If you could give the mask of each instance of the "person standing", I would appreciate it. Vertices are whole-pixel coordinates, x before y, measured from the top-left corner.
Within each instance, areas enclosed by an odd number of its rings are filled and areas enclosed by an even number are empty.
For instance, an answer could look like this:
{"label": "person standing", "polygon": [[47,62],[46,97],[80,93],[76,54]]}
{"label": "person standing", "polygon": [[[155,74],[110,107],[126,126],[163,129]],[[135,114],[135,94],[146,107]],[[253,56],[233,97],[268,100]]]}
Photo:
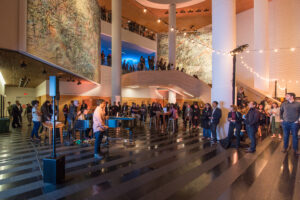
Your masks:
{"label": "person standing", "polygon": [[293,139],[293,148],[295,155],[299,155],[298,148],[298,135],[300,116],[300,103],[295,101],[295,93],[287,93],[285,97],[286,101],[286,102],[282,103],[282,104],[280,108],[280,118],[281,120],[284,133],[284,146],[282,152],[285,153],[287,152],[289,143],[289,137],[291,132]]}
{"label": "person standing", "polygon": [[71,101],[71,104],[69,106],[69,111],[67,121],[68,119],[68,130],[69,138],[72,139],[73,135],[74,127],[74,123],[77,113],[77,105],[75,105],[74,101]]}
{"label": "person standing", "polygon": [[19,110],[17,105],[15,103],[12,107],[12,118],[13,116],[12,126],[13,128],[17,128],[21,127],[20,123],[19,122]]}
{"label": "person standing", "polygon": [[182,116],[183,116],[184,124],[184,130],[186,130],[187,126],[188,123],[189,125],[189,129],[191,129],[192,118],[193,114],[193,110],[192,110],[190,105],[185,103]]}
{"label": "person standing", "polygon": [[38,111],[39,101],[34,100],[33,102],[32,100],[32,113],[33,129],[31,133],[31,138],[32,142],[34,139],[34,135],[38,141],[39,139],[40,141],[40,137],[38,136],[38,132],[40,125],[41,118],[41,114],[39,110]]}
{"label": "person standing", "polygon": [[19,101],[16,101],[16,105],[18,110],[18,118],[20,126],[22,126],[22,114],[23,110],[22,106]]}
{"label": "person standing", "polygon": [[9,116],[10,122],[12,120],[12,116],[13,104],[12,106],[10,100],[8,103],[7,111]]}
{"label": "person standing", "polygon": [[238,107],[242,106],[244,101],[245,95],[243,87],[240,87],[237,93],[237,105]]}
{"label": "person standing", "polygon": [[210,104],[208,103],[206,103],[201,116],[201,126],[203,129],[203,139],[207,139],[210,140],[211,138],[210,120],[210,118],[212,114],[212,109]]}
{"label": "person standing", "polygon": [[251,141],[251,143],[250,148],[245,152],[250,153],[254,153],[256,150],[256,133],[258,129],[258,125],[260,117],[260,114],[258,110],[256,109],[257,103],[253,101],[251,101],[248,106],[250,108],[246,116],[245,117],[245,122],[248,135]]}
{"label": "person standing", "polygon": [[199,123],[200,119],[200,108],[199,110],[198,104],[195,104],[192,110],[192,124],[194,129],[198,128]]}
{"label": "person standing", "polygon": [[272,107],[269,112],[270,115],[270,119],[271,131],[273,135],[271,136],[272,138],[276,137],[276,134],[278,134],[278,138],[281,139],[280,126],[280,108],[279,108],[277,103],[275,101],[272,105]]}
{"label": "person standing", "polygon": [[64,123],[65,126],[67,124],[67,120],[69,109],[67,104],[65,104],[63,108],[63,113],[65,118]]}
{"label": "person standing", "polygon": [[88,105],[86,104],[84,100],[83,100],[81,105],[80,110],[87,110],[88,109]]}
{"label": "person standing", "polygon": [[32,106],[28,103],[26,107],[26,109],[24,113],[24,117],[25,115],[27,117],[28,125],[29,126],[31,126],[32,118]]}
{"label": "person standing", "polygon": [[97,106],[94,112],[93,117],[93,129],[95,137],[94,156],[97,159],[102,159],[103,157],[99,155],[100,151],[100,146],[105,132],[108,128],[105,124],[105,107],[106,105],[104,100],[100,99],[98,100],[97,101]]}
{"label": "person standing", "polygon": [[237,107],[235,105],[231,105],[231,112],[228,113],[229,128],[228,133],[228,144],[229,148],[232,141],[234,133],[234,128],[235,130],[237,142],[236,140],[236,148],[238,149],[240,146],[240,134],[242,126],[242,115],[241,113],[237,111]]}
{"label": "person standing", "polygon": [[222,112],[220,108],[218,108],[218,103],[217,101],[213,101],[212,105],[213,109],[212,112],[212,116],[210,118],[210,125],[212,136],[212,144],[215,144],[217,141],[217,127],[219,123],[222,116]]}

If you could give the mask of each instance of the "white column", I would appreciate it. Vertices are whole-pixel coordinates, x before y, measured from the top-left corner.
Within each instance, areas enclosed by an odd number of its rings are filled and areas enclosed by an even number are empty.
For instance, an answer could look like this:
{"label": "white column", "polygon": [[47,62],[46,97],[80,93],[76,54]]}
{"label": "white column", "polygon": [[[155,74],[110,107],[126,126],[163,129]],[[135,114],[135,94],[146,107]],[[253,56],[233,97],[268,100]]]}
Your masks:
{"label": "white column", "polygon": [[173,66],[171,69],[175,69],[176,67],[176,5],[175,3],[171,3],[169,7],[169,31],[168,36],[169,42],[168,40],[169,46],[169,63],[174,65]]}
{"label": "white column", "polygon": [[168,95],[168,103],[176,103],[176,93],[173,91],[169,90]]}
{"label": "white column", "polygon": [[121,55],[122,57],[121,50],[121,22],[122,8],[121,10],[122,5],[122,1],[118,0],[112,0],[112,70],[111,89],[112,87],[111,100],[112,102],[117,100],[118,97],[122,98],[121,97]]}
{"label": "white column", "polygon": [[[233,64],[233,60],[232,56],[225,55],[219,54],[212,54],[212,84],[211,101],[219,101],[219,106],[222,110],[222,118],[219,125],[217,130],[217,134],[218,138],[223,138],[227,136],[228,128],[228,124],[226,119],[232,103],[232,80]],[[212,45],[213,49],[224,52],[228,53],[236,47],[236,0],[212,0]]]}
{"label": "white column", "polygon": [[[254,49],[259,50],[264,50],[263,51],[257,52],[257,50],[254,54],[254,70],[260,75],[268,79],[269,77],[269,51],[264,51],[269,49],[268,32],[268,0],[254,0]],[[269,82],[265,80],[263,80],[254,75],[254,87],[261,90],[265,91],[269,91]]]}

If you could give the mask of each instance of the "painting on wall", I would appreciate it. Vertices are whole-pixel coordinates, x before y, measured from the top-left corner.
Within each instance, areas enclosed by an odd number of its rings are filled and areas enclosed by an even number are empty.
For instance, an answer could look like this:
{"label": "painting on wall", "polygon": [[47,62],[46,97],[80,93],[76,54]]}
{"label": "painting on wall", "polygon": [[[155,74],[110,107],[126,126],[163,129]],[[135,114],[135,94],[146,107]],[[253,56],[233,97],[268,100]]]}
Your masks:
{"label": "painting on wall", "polygon": [[28,7],[27,16],[27,51],[32,54],[82,76],[93,81],[100,82],[99,77],[99,72],[100,42],[100,13],[97,0],[28,0],[27,7]]}
{"label": "painting on wall", "polygon": [[[199,79],[207,83],[207,84],[211,84],[212,80],[212,55],[211,50],[207,49],[207,47],[212,48],[212,30],[211,26],[207,26],[194,32],[186,33],[188,34],[180,33],[176,33],[176,65],[181,71],[182,67],[188,75],[197,75]],[[166,62],[168,63],[168,34],[158,34],[158,50],[157,52],[158,56],[158,60],[162,58]]]}

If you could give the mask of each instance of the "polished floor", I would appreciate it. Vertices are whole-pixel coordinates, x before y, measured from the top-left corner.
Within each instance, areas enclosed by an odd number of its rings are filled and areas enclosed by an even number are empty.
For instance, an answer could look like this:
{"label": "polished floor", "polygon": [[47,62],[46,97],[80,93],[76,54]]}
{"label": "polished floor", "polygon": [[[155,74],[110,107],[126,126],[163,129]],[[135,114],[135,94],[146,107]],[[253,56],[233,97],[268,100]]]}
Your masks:
{"label": "polished floor", "polygon": [[[242,150],[238,151],[233,148],[225,150],[219,145],[212,145],[208,142],[201,140],[202,131],[196,132],[180,131],[176,134],[159,132],[154,130],[149,131],[147,123],[145,127],[138,127],[134,129],[134,134],[136,145],[132,147],[126,147],[121,140],[112,141],[108,148],[102,148],[102,153],[105,158],[101,161],[95,161],[93,157],[93,146],[83,147],[78,145],[70,146],[57,145],[57,152],[66,156],[66,180],[63,184],[54,186],[43,182],[42,173],[42,159],[51,154],[51,145],[30,141],[29,136],[30,131],[25,124],[22,129],[16,129],[9,133],[1,133],[0,138],[0,199],[106,199],[118,199],[123,200],[136,199],[151,200],[170,199],[175,200],[179,199],[230,200],[300,200],[300,160],[291,153],[285,154],[281,153],[282,142],[269,136],[259,140],[256,154],[245,154]],[[117,137],[123,137],[125,133],[113,131],[112,136]]]}

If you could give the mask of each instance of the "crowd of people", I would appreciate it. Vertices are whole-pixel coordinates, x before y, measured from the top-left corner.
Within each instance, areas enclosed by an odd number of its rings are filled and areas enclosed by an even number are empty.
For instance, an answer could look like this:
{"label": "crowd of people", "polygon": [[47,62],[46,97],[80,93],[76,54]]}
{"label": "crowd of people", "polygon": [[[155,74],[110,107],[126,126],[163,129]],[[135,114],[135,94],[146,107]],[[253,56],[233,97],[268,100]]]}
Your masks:
{"label": "crowd of people", "polygon": [[[102,100],[97,103],[97,109],[91,109],[83,100],[79,107],[79,101],[72,101],[69,105],[65,104],[62,111],[65,117],[64,123],[68,129],[68,135],[71,140],[74,136],[74,124],[76,120],[93,120],[94,124],[93,126],[97,149],[100,145],[103,132],[106,129],[105,120],[109,116],[127,116],[135,118],[134,125],[139,121],[140,127],[149,121],[150,128],[154,126],[157,129],[163,130],[169,127],[169,123],[174,123],[173,131],[176,132],[179,128],[179,118],[182,118],[183,130],[197,131],[201,128],[203,131],[203,140],[210,140],[213,145],[219,142],[217,136],[217,128],[222,117],[222,111],[217,102],[202,104],[195,102],[189,105],[186,101],[181,107],[178,103],[163,105],[157,102],[147,104],[143,102],[140,105],[135,103],[130,106],[126,103],[123,104],[114,102],[111,104]],[[286,96],[286,101],[280,105],[267,97],[258,104],[253,101],[248,102],[242,87],[240,87],[238,97],[238,105],[232,105],[230,110],[227,115],[227,119],[229,123],[228,130],[228,135],[225,145],[230,146],[235,134],[236,142],[235,147],[240,149],[240,143],[246,132],[251,142],[248,152],[252,153],[256,151],[256,137],[260,137],[266,133],[271,133],[271,137],[281,139],[283,132],[284,144],[284,148],[283,152],[286,152],[288,147],[289,133],[292,132],[293,138],[293,148],[296,154],[298,154],[298,134],[300,115],[300,103],[295,100],[295,93],[288,93]],[[50,121],[53,116],[53,108],[50,101],[45,101],[39,109],[39,101],[32,101],[32,105],[27,104],[24,114],[27,117],[28,125],[34,124],[31,137],[34,141],[34,136],[39,140],[38,132],[42,122]],[[21,126],[23,109],[18,100],[15,105],[8,102],[9,105],[7,109],[12,120],[12,127],[17,128]],[[90,137],[89,131],[84,134],[86,138]],[[56,106],[54,114],[57,115],[58,109]],[[95,149],[96,158],[99,151]]]}
{"label": "crowd of people", "polygon": [[[153,31],[149,30],[148,29],[148,28],[133,21],[129,20],[127,20],[123,18],[122,21],[122,28],[123,28],[130,31],[140,35],[149,39],[154,40],[156,39],[156,35]],[[107,10],[105,7],[101,7],[101,20],[103,20],[110,23],[112,22],[112,14],[111,10]]]}

